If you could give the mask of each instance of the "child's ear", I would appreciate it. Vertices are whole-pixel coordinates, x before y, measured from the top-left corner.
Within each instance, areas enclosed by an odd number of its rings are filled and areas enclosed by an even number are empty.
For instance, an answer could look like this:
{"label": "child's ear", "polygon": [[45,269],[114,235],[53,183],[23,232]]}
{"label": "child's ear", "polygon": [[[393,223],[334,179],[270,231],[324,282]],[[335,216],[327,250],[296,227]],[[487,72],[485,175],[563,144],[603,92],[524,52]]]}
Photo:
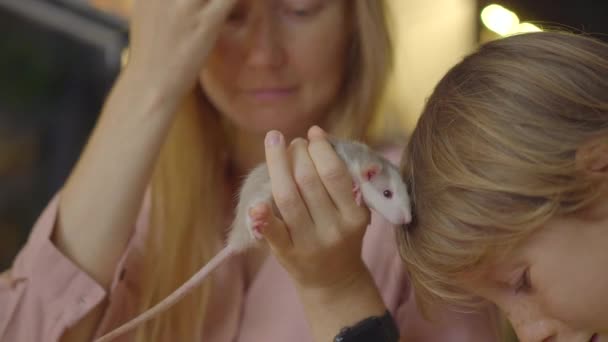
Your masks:
{"label": "child's ear", "polygon": [[362,172],[361,176],[363,179],[367,181],[371,181],[374,177],[382,171],[382,167],[380,164],[376,163],[372,163],[363,168],[361,172]]}
{"label": "child's ear", "polygon": [[604,137],[593,139],[583,144],[576,152],[576,168],[594,177],[601,176],[599,177],[604,177],[608,176],[608,138]]}

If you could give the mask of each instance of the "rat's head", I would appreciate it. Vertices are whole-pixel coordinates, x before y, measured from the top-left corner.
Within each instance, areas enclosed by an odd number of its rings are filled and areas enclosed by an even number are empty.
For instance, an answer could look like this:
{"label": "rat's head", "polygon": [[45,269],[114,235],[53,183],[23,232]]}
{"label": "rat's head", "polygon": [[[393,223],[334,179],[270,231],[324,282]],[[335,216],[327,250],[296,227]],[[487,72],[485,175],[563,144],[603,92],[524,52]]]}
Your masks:
{"label": "rat's head", "polygon": [[409,197],[406,186],[401,178],[398,169],[391,164],[385,163],[373,163],[362,169],[361,185],[360,185],[362,196],[367,206],[378,212],[385,218],[393,224],[399,225],[408,224],[411,220],[411,210]]}

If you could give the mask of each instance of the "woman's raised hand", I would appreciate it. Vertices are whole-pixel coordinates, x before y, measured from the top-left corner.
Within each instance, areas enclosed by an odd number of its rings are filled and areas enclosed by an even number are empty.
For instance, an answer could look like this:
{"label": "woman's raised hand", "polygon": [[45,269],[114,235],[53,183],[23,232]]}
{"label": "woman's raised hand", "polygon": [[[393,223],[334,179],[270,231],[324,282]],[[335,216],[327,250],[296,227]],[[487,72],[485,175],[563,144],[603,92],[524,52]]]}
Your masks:
{"label": "woman's raised hand", "polygon": [[215,44],[221,27],[237,0],[136,0],[134,6],[131,25],[131,43],[127,68],[135,71],[139,79],[147,84],[159,85],[165,97],[180,99],[195,83],[206,59]]}

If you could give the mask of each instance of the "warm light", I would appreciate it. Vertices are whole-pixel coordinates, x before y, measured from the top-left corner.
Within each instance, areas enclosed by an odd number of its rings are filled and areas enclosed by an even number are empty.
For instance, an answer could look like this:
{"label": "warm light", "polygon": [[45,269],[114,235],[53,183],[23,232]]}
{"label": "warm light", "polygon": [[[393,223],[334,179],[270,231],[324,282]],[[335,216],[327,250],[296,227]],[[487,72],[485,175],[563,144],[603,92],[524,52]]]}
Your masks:
{"label": "warm light", "polygon": [[516,29],[519,24],[519,19],[516,14],[499,5],[493,4],[484,8],[481,13],[481,17],[482,21],[487,28],[497,33],[502,36],[507,35],[516,31]]}
{"label": "warm light", "polygon": [[530,23],[520,23],[517,28],[517,33],[537,32],[543,31],[542,30],[542,29],[535,25]]}
{"label": "warm light", "polygon": [[128,47],[124,48],[121,54],[121,67],[125,67],[128,62],[129,58],[129,53],[130,51]]}
{"label": "warm light", "polygon": [[495,32],[501,36],[506,36],[519,33],[534,32],[542,31],[542,29],[531,23],[521,23],[517,15],[513,12],[497,4],[493,4],[484,8],[481,13],[481,19],[485,26],[490,30]]}

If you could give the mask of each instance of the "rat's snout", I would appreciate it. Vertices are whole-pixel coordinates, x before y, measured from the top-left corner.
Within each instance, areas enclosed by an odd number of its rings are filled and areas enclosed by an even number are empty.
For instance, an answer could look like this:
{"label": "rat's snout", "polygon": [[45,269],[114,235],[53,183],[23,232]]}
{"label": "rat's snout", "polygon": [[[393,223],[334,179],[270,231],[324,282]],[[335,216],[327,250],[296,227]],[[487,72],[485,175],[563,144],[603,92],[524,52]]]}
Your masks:
{"label": "rat's snout", "polygon": [[404,226],[408,224],[412,221],[412,217],[411,212],[407,209],[403,209],[398,218],[395,222],[392,222],[392,223],[400,226]]}
{"label": "rat's snout", "polygon": [[[410,223],[412,219],[411,213],[408,208],[404,210],[402,210],[396,215],[392,215],[392,217],[387,217],[392,224],[397,225],[406,225]],[[395,211],[392,212],[395,213]]]}
{"label": "rat's snout", "polygon": [[403,212],[404,214],[404,222],[401,224],[409,224],[412,220],[412,215],[410,210],[406,208]]}

